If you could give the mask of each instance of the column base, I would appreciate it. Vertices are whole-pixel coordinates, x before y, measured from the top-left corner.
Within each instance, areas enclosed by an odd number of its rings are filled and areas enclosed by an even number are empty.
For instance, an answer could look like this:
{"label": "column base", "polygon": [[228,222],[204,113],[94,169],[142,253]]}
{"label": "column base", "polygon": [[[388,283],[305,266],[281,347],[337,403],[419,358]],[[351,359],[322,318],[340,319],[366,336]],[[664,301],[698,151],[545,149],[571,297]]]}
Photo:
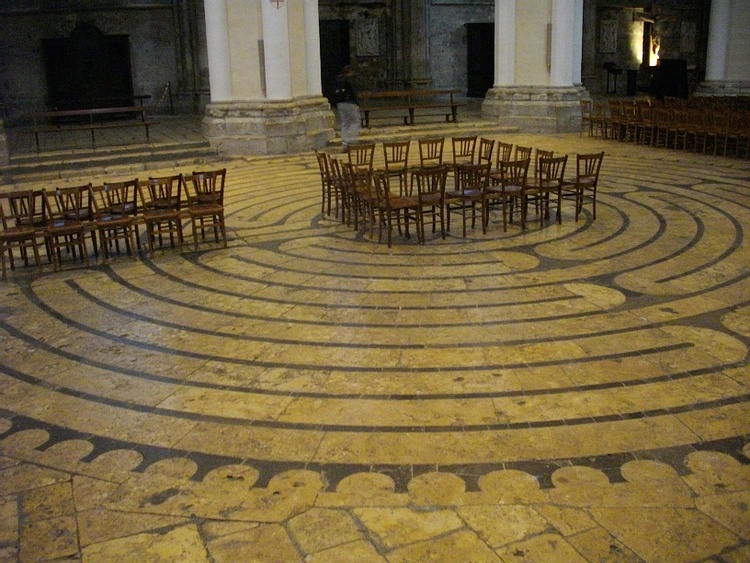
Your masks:
{"label": "column base", "polygon": [[694,92],[694,96],[750,96],[750,81],[729,81],[707,80],[700,83]]}
{"label": "column base", "polygon": [[518,127],[522,132],[537,133],[553,133],[578,132],[580,128],[580,100],[591,98],[584,87],[578,85],[567,87],[528,86],[509,86],[495,87],[489,90],[482,105],[482,116],[505,127]]}
{"label": "column base", "polygon": [[285,100],[252,100],[211,103],[207,105],[202,125],[204,134],[212,146],[222,153],[230,156],[286,154],[297,153],[325,147],[334,136],[334,115],[327,99],[321,96],[315,96]]}

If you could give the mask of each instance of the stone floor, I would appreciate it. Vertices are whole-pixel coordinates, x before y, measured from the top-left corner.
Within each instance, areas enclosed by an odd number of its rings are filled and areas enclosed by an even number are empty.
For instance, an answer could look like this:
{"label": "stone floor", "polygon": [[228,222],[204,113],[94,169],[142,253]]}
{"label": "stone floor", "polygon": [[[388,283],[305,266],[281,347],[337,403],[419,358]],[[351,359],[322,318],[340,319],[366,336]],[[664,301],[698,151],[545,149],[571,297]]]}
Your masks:
{"label": "stone floor", "polygon": [[[313,154],[226,160],[229,248],[209,243],[194,250],[163,249],[154,257],[120,258],[85,269],[68,264],[62,273],[20,268],[0,288],[0,561],[519,562],[745,562],[750,560],[750,248],[750,162],[648,148],[567,134],[546,136],[507,133],[503,140],[569,153],[605,150],[596,222],[588,209],[576,224],[571,204],[564,206],[562,224],[533,222],[524,233],[514,224],[504,233],[496,215],[486,236],[477,228],[466,236],[430,237],[424,246],[399,236],[391,249],[321,213],[318,171]],[[99,181],[82,170],[78,181]]]}

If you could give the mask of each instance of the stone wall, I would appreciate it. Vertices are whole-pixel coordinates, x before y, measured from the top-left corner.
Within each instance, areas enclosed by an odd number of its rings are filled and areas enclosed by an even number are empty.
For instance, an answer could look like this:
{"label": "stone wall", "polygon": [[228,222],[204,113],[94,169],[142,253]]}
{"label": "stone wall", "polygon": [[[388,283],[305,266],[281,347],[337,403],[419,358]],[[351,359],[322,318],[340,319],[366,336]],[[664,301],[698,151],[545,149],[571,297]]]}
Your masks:
{"label": "stone wall", "polygon": [[169,111],[168,84],[176,86],[178,75],[177,49],[175,43],[176,35],[172,7],[135,10],[131,9],[87,10],[76,12],[67,12],[47,10],[32,10],[0,13],[0,60],[4,61],[0,69],[0,89],[6,122],[13,124],[30,112],[47,110],[48,104],[45,64],[42,47],[42,39],[68,37],[78,23],[90,22],[106,35],[129,35],[133,93],[150,95],[160,111]]}

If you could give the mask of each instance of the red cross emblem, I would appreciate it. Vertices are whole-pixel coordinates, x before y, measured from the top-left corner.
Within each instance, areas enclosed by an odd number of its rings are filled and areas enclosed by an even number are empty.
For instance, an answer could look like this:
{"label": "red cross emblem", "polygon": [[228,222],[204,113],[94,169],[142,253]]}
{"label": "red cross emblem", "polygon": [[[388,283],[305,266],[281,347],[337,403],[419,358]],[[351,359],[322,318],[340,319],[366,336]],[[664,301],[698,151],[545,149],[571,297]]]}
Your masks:
{"label": "red cross emblem", "polygon": [[269,0],[272,5],[277,9],[280,9],[282,6],[284,2],[284,0]]}

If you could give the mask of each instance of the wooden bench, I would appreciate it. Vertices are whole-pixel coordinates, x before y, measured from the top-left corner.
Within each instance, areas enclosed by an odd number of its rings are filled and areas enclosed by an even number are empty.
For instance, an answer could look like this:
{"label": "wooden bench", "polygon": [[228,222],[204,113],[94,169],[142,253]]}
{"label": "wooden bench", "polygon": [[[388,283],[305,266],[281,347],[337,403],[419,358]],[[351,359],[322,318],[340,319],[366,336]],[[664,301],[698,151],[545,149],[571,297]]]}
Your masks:
{"label": "wooden bench", "polygon": [[457,122],[458,107],[466,105],[454,98],[463,91],[450,89],[416,89],[412,90],[369,92],[363,92],[358,95],[359,99],[363,126],[369,128],[373,112],[384,113],[380,117],[386,119],[395,117],[401,119],[405,125],[415,125],[417,113],[422,116],[433,115],[445,116],[446,122]]}
{"label": "wooden bench", "polygon": [[138,106],[55,111],[41,112],[32,114],[33,130],[35,137],[37,153],[40,153],[40,133],[56,133],[86,130],[91,132],[92,147],[96,146],[95,130],[128,127],[144,127],[147,141],[150,140],[149,126],[159,123],[147,117],[149,106]]}

